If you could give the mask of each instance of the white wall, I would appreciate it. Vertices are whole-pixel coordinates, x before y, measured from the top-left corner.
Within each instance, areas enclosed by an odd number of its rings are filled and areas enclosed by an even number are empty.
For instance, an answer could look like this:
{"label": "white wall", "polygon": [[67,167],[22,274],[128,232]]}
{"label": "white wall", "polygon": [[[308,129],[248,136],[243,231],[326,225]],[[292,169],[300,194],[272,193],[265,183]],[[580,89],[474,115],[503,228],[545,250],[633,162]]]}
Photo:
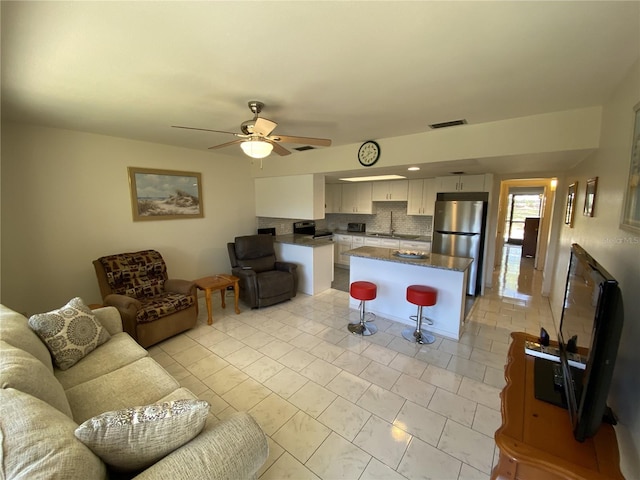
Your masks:
{"label": "white wall", "polygon": [[[161,252],[166,262],[170,276],[174,278],[194,279],[208,274],[231,271],[225,244],[236,236],[255,232],[254,190],[249,161],[213,153],[58,129],[15,125],[4,123],[2,127],[2,252],[0,300],[11,308],[30,314],[58,307],[75,295],[90,303],[97,303],[101,300],[92,261],[102,255],[153,248]],[[204,218],[196,219],[132,222],[127,166],[202,172]]]}
{"label": "white wall", "polygon": [[[377,140],[383,152],[375,166],[368,169],[372,174],[385,167],[441,162],[468,159],[482,163],[482,159],[507,155],[532,155],[544,153],[588,150],[598,148],[601,121],[601,107],[585,108],[523,117],[479,124],[470,124],[463,127],[429,131],[424,133],[381,139]],[[253,175],[260,177],[315,173],[338,172],[363,169],[357,161],[357,153],[360,143],[305,152],[304,158],[293,155],[284,157],[272,156],[260,167],[257,161],[252,170]]]}
{"label": "white wall", "polygon": [[[610,405],[619,418],[619,425],[616,430],[621,448],[626,478],[637,478],[640,471],[640,461],[638,454],[640,447],[640,377],[638,373],[640,362],[640,233],[619,229],[625,188],[629,172],[634,114],[633,107],[640,99],[640,62],[637,62],[614,94],[604,106],[600,148],[567,174],[558,186],[556,207],[563,215],[567,186],[575,181],[579,181],[574,228],[561,225],[557,248],[558,256],[555,269],[551,301],[555,319],[559,318],[571,243],[579,243],[619,281],[624,301],[625,323],[616,363],[614,379],[610,393]],[[598,182],[594,217],[583,216],[582,211],[584,203],[586,180],[598,176]]]}

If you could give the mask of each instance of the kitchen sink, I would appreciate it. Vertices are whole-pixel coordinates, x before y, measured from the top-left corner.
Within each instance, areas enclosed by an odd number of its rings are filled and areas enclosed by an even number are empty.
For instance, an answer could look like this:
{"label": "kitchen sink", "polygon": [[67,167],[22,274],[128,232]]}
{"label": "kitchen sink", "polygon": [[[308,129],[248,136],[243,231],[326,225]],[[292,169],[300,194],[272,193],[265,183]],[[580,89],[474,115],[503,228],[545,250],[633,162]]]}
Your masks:
{"label": "kitchen sink", "polygon": [[415,239],[419,237],[419,235],[401,234],[376,233],[368,233],[365,235],[373,237],[399,239]]}

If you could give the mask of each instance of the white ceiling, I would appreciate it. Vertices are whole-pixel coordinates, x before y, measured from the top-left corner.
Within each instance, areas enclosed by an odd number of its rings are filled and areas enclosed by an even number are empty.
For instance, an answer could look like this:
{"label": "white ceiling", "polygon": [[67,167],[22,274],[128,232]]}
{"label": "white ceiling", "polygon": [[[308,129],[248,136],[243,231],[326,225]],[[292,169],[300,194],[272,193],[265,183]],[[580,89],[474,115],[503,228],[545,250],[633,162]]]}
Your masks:
{"label": "white ceiling", "polygon": [[[170,125],[185,125],[237,132],[242,121],[252,118],[246,102],[255,99],[267,103],[262,115],[279,123],[276,134],[331,138],[334,146],[428,131],[428,124],[464,118],[472,124],[603,104],[640,54],[640,3],[636,1],[506,2],[287,1],[133,2],[2,2],[2,119],[46,125],[200,149],[235,139],[230,135],[171,129]],[[508,173],[523,169],[507,157],[493,160],[490,168]],[[577,153],[546,157],[557,168],[575,161]],[[242,156],[238,145],[215,152]]]}

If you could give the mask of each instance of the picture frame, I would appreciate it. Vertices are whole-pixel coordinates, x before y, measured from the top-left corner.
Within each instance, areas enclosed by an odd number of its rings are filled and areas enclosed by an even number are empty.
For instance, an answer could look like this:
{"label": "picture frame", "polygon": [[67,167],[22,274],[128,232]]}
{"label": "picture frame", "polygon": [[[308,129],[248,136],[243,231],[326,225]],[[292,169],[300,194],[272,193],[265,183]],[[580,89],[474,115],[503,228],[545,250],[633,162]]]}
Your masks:
{"label": "picture frame", "polygon": [[133,221],[171,220],[178,219],[203,218],[202,187],[201,173],[194,172],[128,167],[128,171]]}
{"label": "picture frame", "polygon": [[569,185],[567,193],[566,205],[564,222],[569,228],[573,228],[574,217],[575,211],[575,206],[576,196],[578,188],[578,183],[577,181]]}
{"label": "picture frame", "polygon": [[598,177],[594,177],[587,180],[586,185],[584,205],[583,211],[583,215],[591,217],[595,216],[594,215],[594,208],[597,191],[597,187]]}
{"label": "picture frame", "polygon": [[619,225],[623,229],[628,230],[636,233],[640,233],[640,102],[634,106],[634,123],[631,150],[629,172],[627,183],[625,190],[621,224]]}

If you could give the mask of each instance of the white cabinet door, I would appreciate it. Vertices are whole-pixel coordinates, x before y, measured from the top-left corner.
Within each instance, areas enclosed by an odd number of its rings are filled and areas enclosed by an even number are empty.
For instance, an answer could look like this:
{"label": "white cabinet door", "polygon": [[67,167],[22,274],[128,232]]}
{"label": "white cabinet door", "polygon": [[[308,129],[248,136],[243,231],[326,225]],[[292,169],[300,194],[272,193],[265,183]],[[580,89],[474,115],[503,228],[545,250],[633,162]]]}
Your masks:
{"label": "white cabinet door", "polygon": [[394,201],[407,201],[408,197],[408,180],[389,181],[390,188],[389,189],[389,200]]}
{"label": "white cabinet door", "polygon": [[376,237],[366,237],[364,241],[365,246],[373,246],[385,248],[389,248],[398,249],[400,241],[397,239],[384,238]]}
{"label": "white cabinet door", "polygon": [[365,243],[365,237],[363,236],[352,236],[351,239],[352,248],[357,248],[363,246]]}
{"label": "white cabinet door", "polygon": [[427,253],[431,252],[431,243],[429,242],[410,241],[406,240],[401,240],[399,247],[404,250],[419,251]]}
{"label": "white cabinet door", "polygon": [[372,183],[357,183],[355,184],[346,184],[342,186],[342,213],[373,214],[372,189]]}
{"label": "white cabinet door", "polygon": [[372,197],[373,201],[406,201],[408,197],[408,180],[400,180],[398,181],[384,181],[372,182]]}
{"label": "white cabinet door", "polygon": [[435,211],[435,204],[437,195],[436,178],[424,179],[423,196],[423,208],[422,215],[434,216]]}
{"label": "white cabinet door", "polygon": [[334,238],[335,260],[335,264],[345,265],[349,266],[349,256],[345,256],[343,253],[347,251],[352,249],[352,237],[349,235],[335,235]]}
{"label": "white cabinet door", "polygon": [[357,186],[357,198],[356,213],[363,214],[373,214],[372,190],[372,183],[363,183],[358,185]]}
{"label": "white cabinet door", "polygon": [[450,176],[438,177],[439,185],[438,191],[443,192],[481,192],[485,191],[485,175],[454,175]]}
{"label": "white cabinet door", "polygon": [[413,180],[409,181],[408,189],[409,195],[408,194],[407,215],[418,215],[433,216],[435,207],[436,195],[436,189],[435,187],[436,179],[432,178],[431,179]]}
{"label": "white cabinet door", "polygon": [[367,237],[366,239],[365,237],[364,244],[366,246],[376,246],[376,247],[380,246],[380,243],[381,239],[376,237]]}
{"label": "white cabinet door", "polygon": [[396,239],[392,239],[382,238],[380,240],[380,246],[384,248],[398,249],[400,241]]}
{"label": "white cabinet door", "polygon": [[460,178],[460,191],[467,192],[481,192],[485,191],[485,175],[461,175]]}
{"label": "white cabinet door", "polygon": [[340,213],[342,204],[342,184],[325,184],[325,213]]}

